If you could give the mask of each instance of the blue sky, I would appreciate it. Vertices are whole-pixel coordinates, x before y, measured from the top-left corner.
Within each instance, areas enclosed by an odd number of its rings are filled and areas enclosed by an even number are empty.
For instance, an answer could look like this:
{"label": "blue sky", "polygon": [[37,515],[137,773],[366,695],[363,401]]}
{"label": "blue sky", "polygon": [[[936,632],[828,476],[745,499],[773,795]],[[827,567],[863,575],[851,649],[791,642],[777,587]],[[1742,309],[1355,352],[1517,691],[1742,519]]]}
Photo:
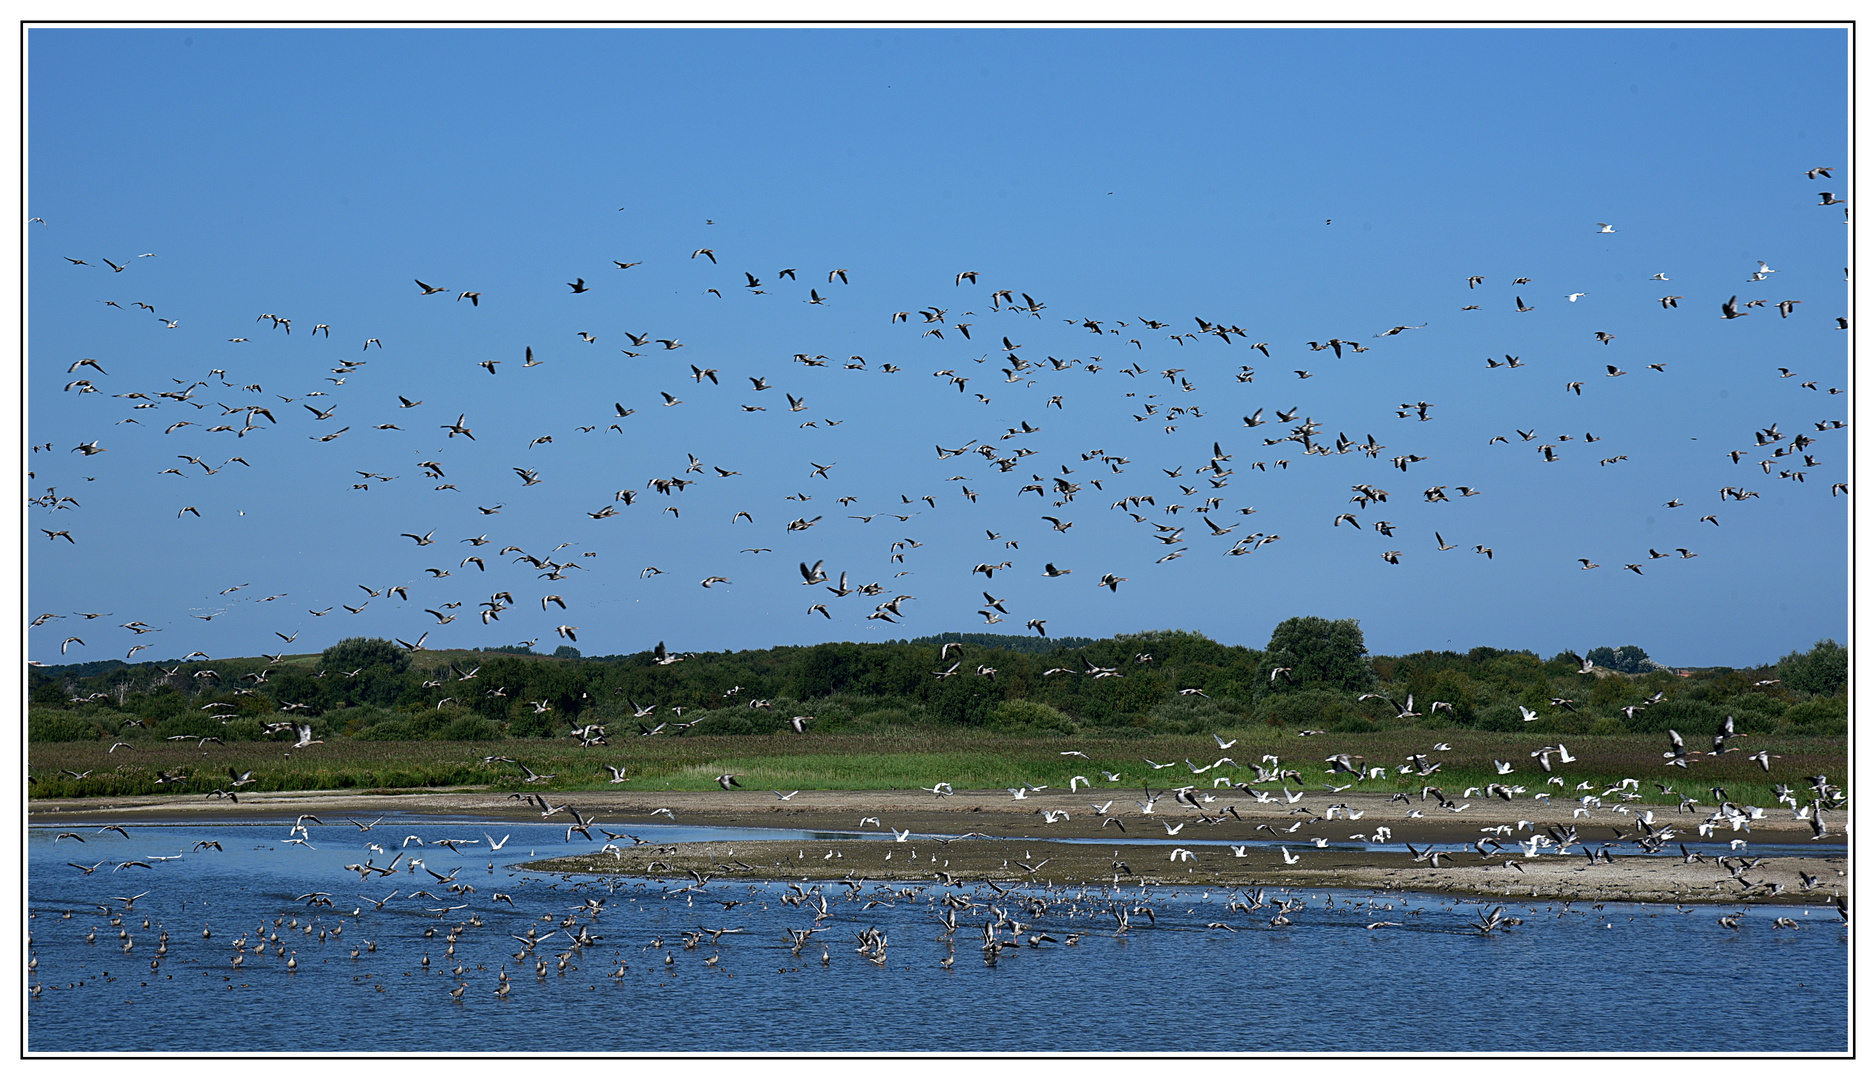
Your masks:
{"label": "blue sky", "polygon": [[[28,632],[31,658],[65,660],[258,653],[369,634],[455,647],[561,641],[568,624],[586,654],[892,638],[971,628],[1090,636],[1175,626],[1256,647],[1289,615],[1360,618],[1372,651],[1639,644],[1664,663],[1752,665],[1847,631],[1848,432],[1814,424],[1846,419],[1848,228],[1818,192],[1847,193],[1846,35],[1837,29],[1438,30],[308,30],[32,29],[28,47],[28,240],[29,394],[30,491],[79,504],[28,510],[29,614],[64,614]],[[1284,438],[1304,419],[1384,451],[1320,455]],[[815,562],[881,594],[835,597],[796,569]],[[1019,491],[1033,476],[1082,484],[1071,502]],[[547,581],[507,548],[580,566]],[[1005,288],[1046,304],[1036,315],[991,308]],[[477,605],[505,590],[515,604],[484,625]],[[935,454],[972,443],[1015,463]],[[1350,504],[1357,483],[1388,490],[1386,504]],[[1230,557],[1234,541],[1260,533],[1282,539]],[[1201,319],[1246,331],[1187,339]],[[897,624],[865,617],[902,594]],[[1011,614],[986,626],[986,587]],[[1721,302],[1769,302],[1729,322]],[[249,404],[275,416],[238,435]],[[1333,336],[1370,351],[1310,351]],[[666,498],[650,479],[698,481]],[[460,413],[475,441],[444,433]]]}

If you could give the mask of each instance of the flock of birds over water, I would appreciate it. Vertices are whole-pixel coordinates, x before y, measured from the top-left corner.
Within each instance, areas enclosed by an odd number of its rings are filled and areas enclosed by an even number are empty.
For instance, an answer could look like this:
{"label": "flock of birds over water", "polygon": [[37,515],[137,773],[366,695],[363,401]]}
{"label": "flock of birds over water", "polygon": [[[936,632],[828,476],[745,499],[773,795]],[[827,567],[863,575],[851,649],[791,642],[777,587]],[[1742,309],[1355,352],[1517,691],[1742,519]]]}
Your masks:
{"label": "flock of birds over water", "polygon": [[[723,971],[779,962],[778,973],[801,970],[803,950],[819,945],[819,964],[831,966],[836,936],[851,936],[854,953],[875,966],[889,967],[889,935],[926,922],[943,948],[938,967],[953,968],[960,938],[979,949],[982,963],[994,969],[1005,956],[1077,946],[1089,938],[1126,938],[1130,933],[1280,931],[1313,917],[1339,926],[1487,935],[1509,931],[1525,922],[1512,904],[1477,905],[1470,919],[1445,918],[1467,902],[1375,893],[1359,898],[1324,896],[1318,913],[1296,888],[1152,888],[1118,860],[1112,885],[1062,886],[1042,879],[1049,859],[1006,860],[1004,871],[977,882],[935,867],[928,882],[873,882],[855,865],[840,882],[785,881],[788,872],[736,860],[733,841],[712,873],[651,862],[646,877],[535,875],[510,867],[506,877],[537,886],[522,894],[537,905],[551,892],[565,899],[545,913],[522,915],[513,895],[464,876],[465,862],[486,860],[490,879],[512,836],[454,826],[467,836],[388,835],[383,815],[369,821],[301,814],[282,837],[255,847],[325,862],[318,882],[337,869],[358,875],[359,891],[347,896],[323,887],[265,902],[266,912],[234,914],[235,894],[182,901],[178,912],[199,908],[204,925],[176,942],[181,957],[169,958],[171,930],[150,902],[169,910],[173,897],[137,903],[152,895],[149,874],[192,874],[178,863],[225,856],[221,840],[206,838],[170,854],[135,856],[138,826],[119,824],[59,830],[50,842],[104,855],[94,862],[67,862],[87,882],[102,873],[109,882],[93,902],[36,900],[29,908],[27,979],[35,1000],[47,989],[34,946],[40,934],[57,934],[67,946],[83,925],[86,950],[120,949],[125,967],[113,976],[104,957],[76,964],[58,991],[130,979],[174,978],[164,967],[180,963],[184,975],[220,976],[231,990],[252,961],[292,976],[306,961],[358,965],[351,983],[386,992],[384,967],[450,977],[448,995],[460,1002],[469,990],[506,999],[518,985],[564,979],[589,965],[621,986],[636,965],[641,977],[668,978],[690,965]],[[670,856],[681,850],[608,825],[572,806],[516,792],[546,820],[569,816],[565,843],[600,832],[606,841],[597,854],[639,849]],[[1530,833],[1523,856],[1564,855],[1580,843],[1591,862],[1611,861],[1606,843],[1598,855],[1574,827],[1539,830],[1522,821]],[[649,909],[665,928],[643,941],[611,944],[603,916]],[[883,845],[887,861],[898,851],[918,863],[918,846],[928,846],[935,865],[946,845],[982,834],[915,836],[890,827],[895,843]],[[1746,832],[1763,812],[1728,802],[1699,827],[1703,837],[1724,821]],[[1763,885],[1743,878],[1763,860],[1703,856],[1681,847],[1684,861],[1716,860],[1750,894]],[[1658,852],[1674,832],[1650,812],[1635,817],[1643,850]],[[1301,773],[1269,759],[1255,767],[1259,783],[1304,782]],[[1492,860],[1507,846],[1496,838],[1514,832],[1509,825],[1482,830],[1477,857]],[[1606,797],[1619,807],[1637,784],[1627,781],[1583,800],[1582,817]],[[1210,796],[1184,786],[1174,800],[1208,821]],[[1544,905],[1543,914],[1600,916],[1604,903]],[[1534,753],[1546,773],[1573,757],[1559,744]],[[1338,809],[1352,823],[1364,813],[1342,804],[1309,821],[1333,827]],[[1329,757],[1328,775],[1363,773],[1345,754]],[[1715,919],[1728,932],[1741,933],[1748,913],[1742,908]],[[1436,866],[1457,856],[1429,846],[1414,859]],[[1817,807],[1842,792],[1816,777]],[[1350,839],[1385,844],[1390,834],[1384,825]],[[1767,920],[1776,932],[1801,928],[1788,914]],[[891,928],[881,930],[875,908],[898,909]],[[1151,816],[1160,797],[1148,790],[1140,814]],[[1433,772],[1423,754],[1401,768]],[[1833,894],[1837,917],[1847,923],[1847,902]],[[1169,838],[1187,827],[1161,818]],[[1276,795],[1237,784],[1264,803]],[[1714,757],[1725,753],[1725,730],[1716,735]],[[1676,903],[1671,910],[1685,916],[1703,910]],[[1441,809],[1464,810],[1440,792]],[[70,893],[41,881],[40,892]],[[1300,861],[1282,846],[1284,865]],[[949,784],[926,789],[942,799]],[[1802,891],[1811,894],[1820,884],[1811,877]],[[1155,773],[1174,764],[1147,762]],[[650,815],[677,819],[666,807]],[[1281,789],[1290,804],[1303,796]],[[1229,845],[1240,859],[1248,846]],[[882,824],[868,816],[858,827]],[[647,921],[625,916],[636,929]],[[1540,915],[1534,900],[1525,915]]]}
{"label": "flock of birds over water", "polygon": [[[130,358],[71,356],[63,392],[96,401],[80,432],[31,445],[34,471],[65,475],[123,447],[149,490],[174,489],[173,515],[185,528],[240,513],[215,485],[259,477],[283,455],[332,461],[325,498],[384,497],[381,541],[409,545],[392,566],[367,556],[356,587],[309,597],[291,581],[225,583],[185,611],[63,611],[34,597],[34,648],[69,659],[180,655],[191,630],[246,606],[264,615],[274,650],[352,636],[390,605],[393,616],[370,625],[412,648],[490,634],[576,644],[592,619],[611,637],[618,617],[592,602],[591,582],[614,591],[664,587],[656,562],[622,568],[603,531],[609,518],[657,519],[677,550],[720,553],[720,567],[684,587],[722,595],[755,574],[800,584],[802,617],[861,626],[911,621],[920,604],[1048,636],[1046,588],[1151,589],[1152,567],[1186,557],[1246,557],[1286,537],[1317,545],[1374,533],[1370,559],[1497,558],[1507,539],[1448,536],[1436,505],[1492,495],[1421,448],[1440,403],[1402,400],[1392,417],[1315,417],[1294,406],[1251,404],[1253,394],[1330,374],[1324,365],[1425,332],[1427,320],[1296,342],[1265,341],[1224,317],[1064,316],[1044,300],[965,268],[946,278],[943,295],[921,309],[872,312],[905,338],[895,362],[801,350],[785,360],[731,362],[663,327],[567,330],[567,343],[515,343],[509,355],[459,362],[461,371],[443,385],[398,385],[399,342],[277,308],[218,331],[220,358],[158,378],[125,375]],[[930,394],[968,403],[1023,402],[1015,424],[970,424],[928,451],[889,447],[891,460],[930,453],[928,475],[894,497],[841,492],[848,476],[872,477],[882,450],[832,442],[844,420],[815,407],[816,379],[926,379]],[[1679,490],[1660,492],[1680,543],[1666,551],[1611,549],[1577,557],[1581,570],[1647,575],[1700,555],[1698,537],[1761,498],[1753,480],[1849,495],[1848,480],[1813,481],[1837,464],[1845,420],[1809,420],[1744,432],[1723,452],[1742,475],[1697,510]],[[730,520],[699,522],[684,494],[699,484],[733,490],[746,463],[635,441],[635,413],[661,409],[701,411],[699,434],[736,422],[767,425],[765,459],[801,455],[798,486],[742,494]],[[492,438],[504,408],[544,366],[610,349],[642,364],[616,402],[588,394],[565,427],[506,436],[514,464],[493,473],[460,465],[463,448]],[[859,271],[846,267],[733,270],[734,250],[702,245],[683,256],[718,298],[742,294],[834,311]],[[1311,522],[1234,492],[1233,474],[1300,472],[1342,454],[1374,462],[1377,475],[1351,486],[1348,510]],[[1660,319],[1818,319],[1777,289],[1779,268],[1757,261],[1730,296],[1681,296],[1666,269],[1653,274]],[[123,257],[65,253],[61,266],[96,291],[100,318],[145,319],[156,334],[191,332],[190,318],[137,297],[138,280],[160,252]],[[37,528],[35,564],[66,570],[86,557],[84,475],[35,489],[28,503],[51,519]],[[1627,460],[1620,431],[1553,432],[1509,426],[1481,450],[1619,469]],[[1140,539],[1125,566],[1069,565],[1064,544],[1087,514],[1120,515]],[[1560,379],[1556,392],[1593,405],[1605,382],[1674,377],[1674,361],[1623,358],[1617,327],[1594,334],[1609,359],[1595,376]],[[1479,273],[1453,283],[1461,315],[1493,304],[1528,313],[1547,282]],[[427,271],[409,285],[411,305],[452,305],[472,320],[500,295]],[[878,565],[840,569],[811,554],[816,537],[841,528],[878,530]],[[1197,428],[1213,413],[1224,413],[1235,436],[1207,428],[1210,453],[1166,461],[1148,437]],[[260,336],[315,353],[330,370],[314,378],[247,360]],[[631,281],[649,255],[571,275],[563,287],[580,302]],[[527,500],[544,484],[581,485],[588,508],[545,522]],[[1070,413],[1090,388],[1112,391],[1134,428],[1115,431]],[[1028,444],[1045,429],[1086,427],[1102,444],[1058,459]],[[1788,362],[1765,377],[1828,403],[1845,391]],[[1510,351],[1479,361],[1480,379],[1530,379],[1537,365]],[[967,549],[919,539],[939,516],[983,532]],[[1045,355],[1031,340],[1060,329],[1062,323],[1092,350],[1084,356]],[[661,464],[634,487],[603,479],[624,453]],[[398,448],[364,469],[335,452],[370,439]],[[461,504],[425,519],[434,502],[399,495],[419,484]],[[1585,224],[1586,243],[1620,243],[1615,224]],[[567,444],[592,448],[578,464],[546,456]],[[782,542],[802,555],[793,571],[772,563]],[[58,234],[50,222],[33,218],[39,250]],[[911,591],[914,567],[944,575]],[[1802,173],[1811,182],[1836,179],[1825,166]],[[1553,303],[1576,304],[1588,294],[1572,290]],[[558,528],[559,544],[529,541]],[[1844,202],[1825,190],[1818,206]]]}

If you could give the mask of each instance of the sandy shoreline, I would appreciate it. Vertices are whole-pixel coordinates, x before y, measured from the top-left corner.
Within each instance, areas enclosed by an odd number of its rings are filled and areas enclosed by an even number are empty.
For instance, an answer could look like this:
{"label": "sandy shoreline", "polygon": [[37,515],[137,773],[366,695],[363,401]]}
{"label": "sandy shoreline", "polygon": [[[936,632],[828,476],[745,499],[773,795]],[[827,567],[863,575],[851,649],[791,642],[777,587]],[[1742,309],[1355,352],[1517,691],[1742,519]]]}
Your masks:
{"label": "sandy shoreline", "polygon": [[[1402,803],[1380,794],[1309,792],[1296,802],[1258,803],[1236,791],[1204,807],[1208,816],[1224,818],[1216,824],[1203,824],[1198,811],[1163,797],[1150,815],[1141,812],[1137,790],[1108,788],[1075,794],[1050,791],[1015,801],[1006,791],[960,793],[941,799],[922,791],[803,791],[784,801],[769,791],[648,792],[584,791],[550,793],[555,803],[570,803],[586,816],[619,825],[669,823],[828,831],[857,831],[863,818],[879,818],[880,827],[951,836],[972,831],[1041,838],[1165,839],[1165,824],[1189,823],[1181,836],[1233,842],[1274,838],[1268,827],[1300,839],[1321,834],[1337,841],[1386,825],[1396,842],[1472,844],[1485,828],[1530,821],[1538,828],[1575,826],[1586,841],[1607,842],[1640,834],[1635,808],[1608,806],[1581,814],[1573,801],[1463,799],[1457,814],[1417,795]],[[540,815],[512,792],[462,791],[383,795],[328,791],[242,794],[238,804],[195,796],[146,796],[99,799],[34,800],[28,804],[29,821],[36,824],[130,813],[147,816],[292,817],[302,813],[464,815],[531,820]],[[1744,832],[1721,825],[1709,839],[1808,844],[1812,829],[1778,806]],[[1699,812],[1652,806],[1654,825],[1672,827],[1681,841],[1700,839],[1696,829],[1712,808],[1704,805]],[[1842,848],[1844,811],[1837,811],[1831,837],[1818,846]],[[1069,818],[1047,824],[1043,811],[1067,812]],[[1118,818],[1125,831],[1101,824],[1105,817]],[[652,813],[667,807],[676,818]],[[1104,815],[1092,809],[1112,801]]]}
{"label": "sandy shoreline", "polygon": [[[1289,847],[1296,864],[1287,865],[1279,848],[1250,847],[1241,858],[1229,847],[1203,845],[1190,848],[1192,859],[1175,861],[1170,845],[1070,844],[1050,841],[967,839],[941,844],[910,839],[902,844],[887,840],[722,842],[626,847],[610,852],[534,861],[525,865],[534,871],[660,878],[690,884],[700,875],[714,880],[893,881],[969,888],[988,882],[1005,889],[1017,886],[1144,885],[1245,889],[1305,889],[1419,891],[1503,899],[1739,904],[1771,902],[1832,907],[1831,896],[1848,894],[1843,857],[1768,858],[1744,876],[1756,887],[1749,889],[1710,860],[1686,865],[1677,858],[1624,857],[1591,865],[1583,854],[1518,859],[1514,869],[1501,856],[1482,861],[1471,852],[1434,870],[1401,853]],[[1805,892],[1800,872],[1819,879],[1815,889]]]}
{"label": "sandy shoreline", "polygon": [[[803,791],[784,801],[771,792],[572,792],[553,795],[616,833],[654,823],[873,834],[874,838],[633,846],[622,839],[620,852],[533,862],[531,868],[563,872],[810,879],[943,880],[1112,884],[1117,862],[1123,863],[1122,884],[1184,883],[1236,887],[1390,889],[1478,895],[1614,901],[1829,904],[1828,896],[1848,895],[1847,856],[1840,826],[1809,855],[1767,860],[1743,876],[1751,888],[1711,860],[1689,865],[1677,857],[1639,858],[1632,840],[1641,833],[1633,808],[1591,808],[1586,815],[1572,802],[1474,800],[1457,814],[1416,796],[1408,803],[1373,794],[1310,792],[1296,802],[1258,803],[1235,792],[1200,812],[1164,797],[1148,815],[1137,805],[1136,792],[1106,789],[1075,794],[1044,791],[1016,801],[1006,792],[961,792],[943,799],[922,791]],[[276,820],[309,813],[336,818],[390,814],[540,822],[541,812],[510,792],[465,791],[383,795],[342,792],[253,793],[237,803],[173,796],[31,802],[28,824],[42,826],[120,820]],[[1696,830],[1707,814],[1656,806],[1653,824],[1675,831],[1670,842],[1747,840],[1743,855],[1763,843],[1810,844],[1811,828],[1783,808],[1737,833],[1723,824],[1705,839]],[[1338,844],[1373,835],[1377,825],[1390,829],[1392,842],[1466,849],[1436,868],[1400,853],[1317,848],[1314,837]],[[1552,825],[1576,831],[1591,851],[1608,845],[1615,861],[1591,864],[1580,846],[1570,855],[1525,856],[1514,840]],[[1484,859],[1469,846],[1504,825],[1512,834],[1491,833],[1506,849]],[[1277,849],[1252,846],[1239,858],[1228,845],[1280,841],[1299,862],[1285,865]],[[973,832],[1010,839],[937,841]],[[1172,862],[1174,844],[1190,848],[1193,860]],[[887,828],[912,832],[906,843],[892,843]],[[1045,823],[1044,811],[1068,812],[1067,819]],[[1800,872],[1818,879],[1814,890],[1804,891]],[[1104,843],[1065,844],[1052,841],[1092,838]],[[1104,816],[1092,809],[1113,799]]]}

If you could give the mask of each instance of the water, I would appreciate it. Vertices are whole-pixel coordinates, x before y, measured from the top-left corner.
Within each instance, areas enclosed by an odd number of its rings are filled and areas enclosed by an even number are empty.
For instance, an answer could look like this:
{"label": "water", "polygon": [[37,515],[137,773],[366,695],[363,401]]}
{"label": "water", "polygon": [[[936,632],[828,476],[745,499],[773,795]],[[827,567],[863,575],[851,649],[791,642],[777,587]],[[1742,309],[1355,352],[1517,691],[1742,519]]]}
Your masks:
{"label": "water", "polygon": [[[29,1052],[258,1052],[1427,1051],[1846,1052],[1848,935],[1829,905],[1751,908],[1735,933],[1715,925],[1729,907],[1506,905],[1523,924],[1486,937],[1468,928],[1480,904],[1414,893],[1267,893],[1266,900],[1300,900],[1289,927],[1271,928],[1273,909],[1227,911],[1243,894],[1214,889],[949,890],[977,901],[949,935],[939,923],[941,888],[920,888],[911,900],[870,884],[855,901],[837,883],[821,886],[830,912],[797,957],[782,931],[817,925],[812,909],[782,902],[796,893],[783,883],[615,880],[539,877],[510,868],[519,860],[593,849],[554,825],[391,818],[366,835],[350,825],[307,826],[312,847],[284,844],[285,824],[129,825],[130,838],[79,827],[88,842],[52,841],[59,829],[29,829],[30,930],[40,996],[28,1000]],[[1010,951],[987,968],[980,946],[991,903],[1058,941]],[[648,841],[825,838],[837,835],[653,825],[633,831]],[[363,882],[344,863],[388,863],[407,834],[484,840],[459,850],[412,844],[394,875]],[[887,935],[883,966],[856,952],[856,934],[873,927]],[[206,839],[224,847],[114,872],[116,862],[180,854]],[[298,967],[290,973],[272,942],[256,956],[257,926],[277,935]],[[564,975],[556,958],[582,930],[601,939],[574,952]],[[744,927],[686,950],[682,932]],[[445,934],[476,914],[485,924],[464,929],[450,958]],[[553,934],[518,961],[528,929]],[[1135,912],[1123,936],[1111,911],[1120,904]],[[235,969],[233,940],[245,934],[249,951]],[[495,996],[503,964],[513,983],[506,999]],[[1049,900],[1048,914],[1031,915],[1025,897]],[[111,916],[121,917],[132,947],[125,953]],[[109,860],[89,876],[65,865]],[[436,880],[457,868],[458,896]],[[329,892],[333,906],[308,906],[313,891]],[[484,832],[509,842],[491,856]],[[168,953],[150,969],[164,929]],[[424,911],[468,903],[445,918]]]}

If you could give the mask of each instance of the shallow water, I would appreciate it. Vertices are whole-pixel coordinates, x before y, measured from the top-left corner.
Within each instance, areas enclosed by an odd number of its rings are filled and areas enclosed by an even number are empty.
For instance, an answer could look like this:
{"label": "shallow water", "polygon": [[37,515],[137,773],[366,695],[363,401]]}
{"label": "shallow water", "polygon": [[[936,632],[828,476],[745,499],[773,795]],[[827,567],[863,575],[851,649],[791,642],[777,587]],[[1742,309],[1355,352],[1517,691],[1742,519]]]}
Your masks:
{"label": "shallow water", "polygon": [[[59,829],[29,829],[30,983],[29,1052],[244,1051],[562,1052],[1067,1051],[1795,1052],[1847,1050],[1847,932],[1829,905],[1751,908],[1735,933],[1715,924],[1729,907],[1506,905],[1524,923],[1485,937],[1469,927],[1482,905],[1424,894],[1270,892],[1251,914],[1226,910],[1242,893],[1202,889],[948,890],[975,903],[948,933],[939,922],[945,889],[866,886],[855,900],[838,884],[822,885],[828,916],[782,902],[797,892],[778,882],[547,878],[510,869],[519,860],[593,850],[585,840],[565,843],[565,826],[392,817],[366,835],[351,825],[307,826],[311,847],[287,843],[285,824],[129,824],[130,838],[79,827],[87,842],[52,841]],[[847,834],[651,825],[633,832],[647,841],[838,838]],[[992,903],[1052,942],[1015,948],[987,967],[980,944]],[[856,952],[856,934],[873,927],[887,935],[883,965]],[[344,863],[386,862],[403,850],[396,873],[362,882]],[[700,928],[745,928],[687,950],[680,934]],[[782,931],[825,926],[796,957]],[[571,953],[564,975],[556,958],[581,929],[601,939]],[[1282,928],[1269,925],[1282,899],[1302,902]],[[448,957],[446,934],[475,914],[485,925],[465,927]],[[1724,1025],[1712,1022],[1716,1002],[1764,1003],[1727,1011]],[[519,961],[528,928],[549,936]],[[256,955],[257,926],[282,939]],[[248,950],[236,969],[232,940],[246,934]],[[434,839],[475,838],[453,854]],[[220,840],[223,851],[188,852],[200,840]],[[1118,906],[1133,912],[1126,933],[1116,933]],[[503,966],[512,980],[507,998],[495,996]],[[435,879],[456,869],[460,896]],[[1042,915],[1024,908],[1026,897],[1049,901]],[[88,876],[65,864],[107,862]],[[484,833],[509,842],[491,855]],[[165,929],[166,955],[150,968]]]}

